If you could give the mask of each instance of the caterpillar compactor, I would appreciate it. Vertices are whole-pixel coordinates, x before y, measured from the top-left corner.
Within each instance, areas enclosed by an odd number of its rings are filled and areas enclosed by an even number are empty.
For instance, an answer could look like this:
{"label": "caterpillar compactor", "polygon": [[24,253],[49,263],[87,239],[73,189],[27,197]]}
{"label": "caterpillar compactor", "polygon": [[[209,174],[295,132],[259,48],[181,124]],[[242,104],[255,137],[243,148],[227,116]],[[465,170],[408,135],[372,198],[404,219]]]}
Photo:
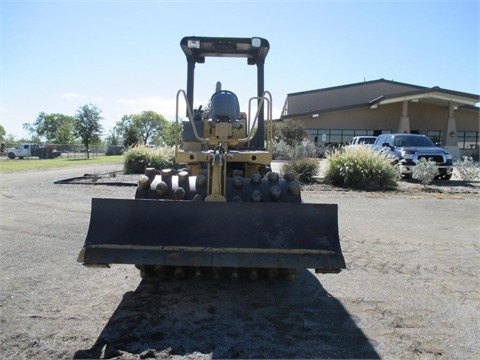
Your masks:
{"label": "caterpillar compactor", "polygon": [[[300,185],[293,174],[281,175],[271,171],[272,151],[272,98],[270,92],[264,90],[264,66],[270,43],[264,38],[185,37],[179,42],[187,61],[187,89],[177,91],[176,125],[181,121],[183,130],[175,147],[175,159],[181,170],[146,168],[145,174],[140,177],[134,199],[113,199],[93,198],[90,223],[87,236],[78,261],[87,266],[107,266],[114,263],[136,265],[142,277],[152,275],[181,278],[186,276],[223,278],[244,276],[253,279],[264,274],[269,277],[282,276],[292,279],[297,269],[310,268],[322,273],[336,273],[346,267],[340,246],[336,204],[302,204]],[[205,111],[200,106],[194,110],[194,76],[196,64],[203,64],[208,57],[246,58],[248,65],[255,66],[257,71],[257,93],[249,100],[247,113],[240,111],[238,99],[234,92],[222,89],[219,81]],[[186,119],[180,120],[180,106]]]}

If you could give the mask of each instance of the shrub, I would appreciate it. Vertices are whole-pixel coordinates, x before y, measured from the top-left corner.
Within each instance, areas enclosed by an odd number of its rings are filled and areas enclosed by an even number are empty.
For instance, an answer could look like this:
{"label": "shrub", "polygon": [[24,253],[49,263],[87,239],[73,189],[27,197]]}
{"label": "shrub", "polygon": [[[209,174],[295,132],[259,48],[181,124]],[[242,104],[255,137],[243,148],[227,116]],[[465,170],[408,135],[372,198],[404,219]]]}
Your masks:
{"label": "shrub", "polygon": [[295,145],[291,145],[287,144],[284,140],[280,140],[273,143],[273,158],[277,160],[292,160],[304,158],[316,158],[320,155],[317,147],[316,147],[314,143],[309,142],[307,146],[304,147],[303,144],[299,143]]}
{"label": "shrub", "polygon": [[427,185],[431,183],[435,177],[439,174],[438,166],[434,161],[428,160],[422,157],[412,169],[412,179],[420,180],[423,185]]}
{"label": "shrub", "polygon": [[292,147],[292,152],[291,159],[293,160],[297,159],[312,158],[318,158],[319,153],[317,148],[314,143],[309,142],[306,147],[302,145],[304,144],[297,144],[296,146]]}
{"label": "shrub", "polygon": [[296,144],[301,142],[306,135],[306,131],[304,126],[302,122],[298,121],[288,121],[284,126],[280,127],[279,131],[281,137],[288,145],[293,147]]}
{"label": "shrub", "polygon": [[480,169],[479,165],[474,162],[472,157],[463,156],[463,161],[455,161],[454,164],[460,175],[460,178],[464,181],[473,181],[480,177]]}
{"label": "shrub", "polygon": [[362,190],[370,190],[393,189],[397,187],[398,170],[391,164],[391,160],[385,155],[379,152],[376,152],[364,147],[357,147],[351,148],[347,147],[344,151],[339,152],[335,152],[327,157],[328,165],[325,175],[325,183],[337,186]]}
{"label": "shrub", "polygon": [[318,160],[309,158],[304,158],[302,159],[296,159],[282,165],[281,170],[282,173],[293,173],[300,182],[307,183],[313,182],[315,177],[318,173],[319,168],[319,164]]}
{"label": "shrub", "polygon": [[128,149],[124,154],[124,171],[128,174],[143,174],[146,167],[153,167],[157,169],[171,168],[175,167],[174,148],[170,147],[148,148],[144,146],[138,146]]}
{"label": "shrub", "polygon": [[292,149],[291,148],[284,140],[279,140],[281,141],[275,141],[273,144],[273,159],[280,160],[286,160],[291,158]]}

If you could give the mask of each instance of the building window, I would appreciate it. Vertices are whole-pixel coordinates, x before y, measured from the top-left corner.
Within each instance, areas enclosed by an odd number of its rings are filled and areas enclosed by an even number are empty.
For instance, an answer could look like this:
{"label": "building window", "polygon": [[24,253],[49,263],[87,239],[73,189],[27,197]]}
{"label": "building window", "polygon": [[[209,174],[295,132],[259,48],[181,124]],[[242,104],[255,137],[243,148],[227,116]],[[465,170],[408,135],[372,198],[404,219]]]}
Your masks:
{"label": "building window", "polygon": [[437,144],[441,144],[443,139],[443,131],[428,131],[427,134],[427,136],[431,138],[433,142]]}
{"label": "building window", "polygon": [[306,131],[309,138],[309,139],[315,143],[315,145],[322,145],[326,143],[330,142],[330,130],[314,129],[307,129]]}
{"label": "building window", "polygon": [[[375,130],[357,129],[306,129],[307,134],[310,140],[312,141],[317,145],[321,145],[327,143],[332,143],[336,144],[349,143],[351,139],[355,136],[374,136]],[[389,133],[391,131],[386,131]]]}
{"label": "building window", "polygon": [[342,130],[337,130],[333,129],[329,131],[329,142],[338,144],[342,142]]}
{"label": "building window", "polygon": [[457,131],[457,140],[459,149],[465,149],[469,150],[474,149],[478,149],[479,147],[479,132],[467,131]]}

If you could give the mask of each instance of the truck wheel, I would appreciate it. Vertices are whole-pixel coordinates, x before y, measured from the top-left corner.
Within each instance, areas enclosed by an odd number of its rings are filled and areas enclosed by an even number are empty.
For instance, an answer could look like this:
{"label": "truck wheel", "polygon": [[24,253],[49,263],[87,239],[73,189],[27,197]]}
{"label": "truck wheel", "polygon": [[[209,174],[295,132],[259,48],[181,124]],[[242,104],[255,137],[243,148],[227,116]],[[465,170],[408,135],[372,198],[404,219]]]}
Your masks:
{"label": "truck wheel", "polygon": [[9,152],[8,154],[8,158],[13,160],[14,158],[15,160],[15,154],[13,152]]}

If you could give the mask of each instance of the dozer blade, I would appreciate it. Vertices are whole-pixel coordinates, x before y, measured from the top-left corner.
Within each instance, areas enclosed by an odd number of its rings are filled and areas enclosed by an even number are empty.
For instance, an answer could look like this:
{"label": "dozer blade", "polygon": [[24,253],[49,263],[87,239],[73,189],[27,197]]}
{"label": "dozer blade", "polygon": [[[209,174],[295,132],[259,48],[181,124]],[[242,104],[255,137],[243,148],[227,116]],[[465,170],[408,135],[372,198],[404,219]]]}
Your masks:
{"label": "dozer blade", "polygon": [[208,267],[271,268],[314,268],[321,272],[337,272],[345,266],[338,235],[337,204],[256,203],[252,202],[209,202],[154,200],[107,199],[93,198],[90,224],[85,244],[77,260],[85,265],[129,264]]}

